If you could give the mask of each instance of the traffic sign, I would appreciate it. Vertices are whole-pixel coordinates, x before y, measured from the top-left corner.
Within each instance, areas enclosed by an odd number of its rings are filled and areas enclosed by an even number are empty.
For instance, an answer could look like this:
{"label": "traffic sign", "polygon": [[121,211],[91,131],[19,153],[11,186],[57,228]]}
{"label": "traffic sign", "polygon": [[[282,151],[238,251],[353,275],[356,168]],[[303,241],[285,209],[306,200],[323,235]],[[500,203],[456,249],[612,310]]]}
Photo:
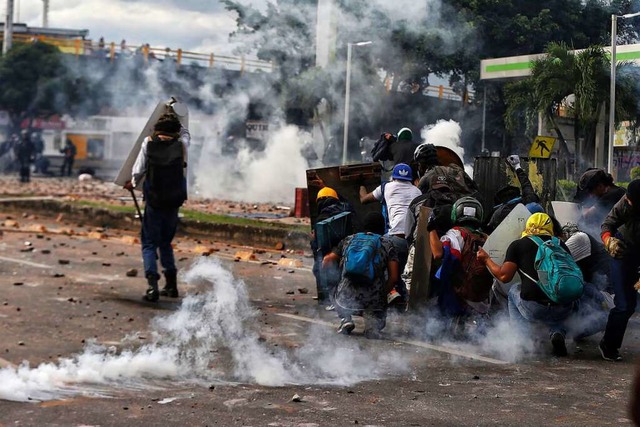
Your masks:
{"label": "traffic sign", "polygon": [[549,158],[552,152],[555,145],[556,139],[555,137],[543,136],[537,136],[534,140],[531,146],[529,153],[529,158]]}

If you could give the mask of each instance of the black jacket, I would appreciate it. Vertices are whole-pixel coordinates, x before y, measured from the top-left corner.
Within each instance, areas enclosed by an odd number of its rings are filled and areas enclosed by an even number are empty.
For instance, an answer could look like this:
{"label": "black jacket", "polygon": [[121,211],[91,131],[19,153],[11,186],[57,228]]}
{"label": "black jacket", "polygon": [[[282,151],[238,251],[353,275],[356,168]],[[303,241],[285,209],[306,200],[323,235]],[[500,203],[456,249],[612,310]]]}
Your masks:
{"label": "black jacket", "polygon": [[609,233],[614,237],[618,232],[624,241],[629,245],[640,249],[640,208],[631,206],[627,201],[626,198],[622,198],[615,204],[605,219],[601,227],[602,234]]}

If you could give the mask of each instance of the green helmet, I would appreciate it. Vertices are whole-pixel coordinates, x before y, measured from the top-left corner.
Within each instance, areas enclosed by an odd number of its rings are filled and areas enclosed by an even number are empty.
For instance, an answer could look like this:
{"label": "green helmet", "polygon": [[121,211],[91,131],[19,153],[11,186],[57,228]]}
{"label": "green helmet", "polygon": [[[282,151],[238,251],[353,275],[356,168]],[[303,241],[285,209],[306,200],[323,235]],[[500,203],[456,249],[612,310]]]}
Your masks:
{"label": "green helmet", "polygon": [[482,223],[484,214],[483,213],[483,208],[481,204],[476,198],[466,196],[459,199],[453,204],[451,212],[451,219],[454,225],[465,225],[478,226]]}

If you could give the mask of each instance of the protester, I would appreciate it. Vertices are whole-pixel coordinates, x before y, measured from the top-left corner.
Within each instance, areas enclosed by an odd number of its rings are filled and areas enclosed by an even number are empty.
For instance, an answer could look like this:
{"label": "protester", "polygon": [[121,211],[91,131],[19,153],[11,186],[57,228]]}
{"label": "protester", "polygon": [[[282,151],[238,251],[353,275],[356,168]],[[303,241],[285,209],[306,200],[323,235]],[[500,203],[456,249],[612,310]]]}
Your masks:
{"label": "protester", "polygon": [[[160,295],[175,298],[179,296],[177,286],[177,272],[172,245],[172,241],[176,231],[179,208],[187,198],[185,172],[185,156],[188,146],[189,133],[183,129],[177,116],[170,112],[160,117],[154,126],[153,134],[144,140],[132,171],[132,180],[126,183],[124,188],[131,191],[139,186],[144,178],[142,187],[145,201],[141,238],[143,262],[148,288],[143,298],[151,302],[157,302]],[[158,251],[160,262],[163,268],[166,282],[162,291],[158,291],[158,281],[160,277],[157,268]],[[186,137],[181,139],[181,133]]]}
{"label": "protester", "polygon": [[404,163],[410,165],[413,163],[414,158],[413,154],[417,146],[413,141],[413,133],[409,128],[405,127],[398,132],[397,136],[387,132],[382,134],[373,148],[371,153],[373,161],[391,161],[394,166],[400,163]]}
{"label": "protester", "polygon": [[362,311],[365,319],[365,326],[364,335],[368,338],[379,338],[381,330],[386,326],[387,295],[399,279],[399,262],[394,246],[390,240],[382,235],[385,228],[384,218],[380,212],[370,212],[364,219],[364,232],[355,234],[347,237],[323,259],[323,268],[328,269],[340,263],[342,275],[334,296],[335,306],[341,322],[337,333],[350,334],[355,328],[352,316]]}
{"label": "protester", "polygon": [[[335,308],[332,300],[332,296],[339,280],[339,272],[335,269],[322,269],[322,259],[345,237],[353,233],[352,221],[348,221],[348,225],[344,230],[344,234],[331,233],[331,242],[326,242],[327,247],[324,247],[319,243],[315,228],[311,233],[311,248],[314,254],[314,262],[312,270],[315,277],[318,293],[319,303],[327,305],[327,310],[332,310]],[[316,200],[318,208],[318,215],[315,222],[317,223],[345,212],[353,212],[352,206],[345,200],[341,198],[335,190],[329,187],[323,186],[318,192]]]}
{"label": "protester", "polygon": [[611,259],[604,246],[601,241],[597,240],[592,236],[579,230],[575,224],[568,224],[562,227],[563,233],[563,238],[574,259],[582,271],[585,281],[594,284],[600,291],[611,291],[610,286],[610,271]]}
{"label": "protester", "polygon": [[[455,202],[451,210],[451,222],[455,225],[440,238],[437,230],[441,227],[441,218],[434,214],[430,216],[427,226],[432,257],[437,260],[442,259],[442,264],[436,274],[438,292],[438,305],[443,316],[450,318],[457,318],[463,320],[470,315],[477,314],[483,315],[489,312],[489,295],[493,281],[492,277],[484,265],[477,260],[476,253],[479,247],[484,244],[488,236],[480,230],[483,218],[483,208],[479,201],[471,197],[463,197]],[[463,322],[457,321],[456,325],[463,326]]]}
{"label": "protester", "polygon": [[466,173],[462,167],[454,163],[447,165],[441,165],[437,153],[437,148],[432,144],[424,143],[417,147],[414,153],[414,158],[417,164],[419,179],[418,187],[422,194],[430,194],[430,202],[427,202],[426,206],[435,206],[448,203],[451,198],[454,200],[463,196],[471,196],[481,201],[482,197],[476,184],[470,176]]}
{"label": "protester", "polygon": [[495,207],[486,228],[489,233],[493,231],[508,215],[518,203],[522,203],[528,207],[532,213],[540,212],[543,208],[539,205],[540,200],[533,187],[526,172],[522,169],[519,156],[515,155],[508,156],[506,161],[509,166],[516,175],[520,184],[520,188],[510,185],[504,187],[500,189],[494,198]]}
{"label": "protester", "polygon": [[[364,186],[360,186],[360,203],[365,204],[380,201],[383,205],[383,209],[386,209],[389,227],[387,235],[393,244],[398,258],[400,271],[403,272],[407,260],[409,247],[405,234],[405,221],[409,206],[412,200],[419,196],[421,192],[412,184],[412,170],[410,166],[400,162],[392,169],[391,182],[383,184],[375,188],[373,192],[368,192]],[[390,292],[389,299],[390,304],[396,300],[400,303],[406,303],[408,296],[404,282],[400,279],[394,289]]]}
{"label": "protester", "polygon": [[614,206],[626,193],[625,189],[614,184],[613,177],[602,169],[598,169],[592,168],[583,173],[578,182],[578,186],[574,201],[580,204],[582,216],[579,225],[581,229],[597,238],[600,233],[600,227],[605,218]]}
{"label": "protester", "polygon": [[635,311],[640,277],[639,271],[640,265],[640,180],[636,179],[630,182],[627,189],[627,194],[615,204],[605,219],[601,227],[601,238],[607,250],[612,257],[611,264],[611,283],[614,295],[614,307],[610,311],[604,335],[598,347],[604,360],[617,361],[623,360],[619,350],[622,344],[628,321]]}
{"label": "protester", "polygon": [[61,176],[65,177],[65,170],[66,172],[66,176],[71,176],[74,160],[77,153],[76,147],[70,139],[66,139],[65,145],[60,151],[63,155],[63,162],[61,168]]}
{"label": "protester", "polygon": [[22,130],[19,142],[14,147],[14,152],[19,165],[20,182],[25,183],[30,182],[30,166],[34,159],[34,148],[27,130]]}
{"label": "protester", "polygon": [[[544,213],[535,213],[527,220],[526,227],[521,238],[511,243],[507,250],[504,262],[501,266],[492,260],[484,249],[480,248],[477,255],[478,259],[486,264],[492,274],[503,283],[509,283],[519,271],[522,283],[511,286],[508,297],[508,307],[511,323],[523,332],[527,330],[529,322],[539,322],[548,326],[554,356],[567,356],[567,351],[565,342],[566,328],[564,323],[573,312],[575,301],[582,296],[583,286],[582,275],[579,268],[572,259],[566,246],[554,237],[553,223],[550,217]],[[572,290],[579,290],[572,297],[572,301],[561,300],[553,301],[558,296],[548,294],[541,285],[539,271],[535,265],[540,246],[547,246],[548,241],[558,250],[554,254],[555,260],[563,254],[559,251],[565,250],[565,256],[562,260],[565,266],[571,269],[570,285]],[[573,287],[576,283],[580,285],[579,289]],[[545,270],[545,276],[550,274]],[[544,279],[551,280],[551,276]]]}

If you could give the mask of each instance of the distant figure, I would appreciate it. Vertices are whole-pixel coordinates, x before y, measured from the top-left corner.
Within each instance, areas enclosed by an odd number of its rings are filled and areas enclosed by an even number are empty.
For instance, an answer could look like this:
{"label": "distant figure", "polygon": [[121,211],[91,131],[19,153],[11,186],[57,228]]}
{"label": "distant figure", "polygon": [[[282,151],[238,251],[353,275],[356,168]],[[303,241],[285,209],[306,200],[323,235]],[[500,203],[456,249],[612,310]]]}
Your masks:
{"label": "distant figure", "polygon": [[101,50],[105,48],[105,42],[104,37],[100,37],[98,44],[98,48]]}
{"label": "distant figure", "polygon": [[59,151],[64,155],[63,162],[61,168],[61,176],[65,176],[65,169],[66,171],[66,176],[71,176],[71,173],[75,157],[77,153],[77,149],[70,139],[67,139],[64,147]]}
{"label": "distant figure", "polygon": [[126,40],[124,39],[123,38],[120,44],[120,49],[123,54],[126,50]]}
{"label": "distant figure", "polygon": [[31,135],[31,141],[33,145],[34,153],[34,173],[42,173],[39,166],[41,165],[40,159],[42,158],[44,149],[44,142],[40,134],[34,131]]}
{"label": "distant figure", "polygon": [[27,130],[23,130],[21,133],[21,137],[17,145],[15,146],[14,151],[19,164],[20,182],[26,183],[30,181],[30,165],[33,160],[34,153],[34,149]]}

